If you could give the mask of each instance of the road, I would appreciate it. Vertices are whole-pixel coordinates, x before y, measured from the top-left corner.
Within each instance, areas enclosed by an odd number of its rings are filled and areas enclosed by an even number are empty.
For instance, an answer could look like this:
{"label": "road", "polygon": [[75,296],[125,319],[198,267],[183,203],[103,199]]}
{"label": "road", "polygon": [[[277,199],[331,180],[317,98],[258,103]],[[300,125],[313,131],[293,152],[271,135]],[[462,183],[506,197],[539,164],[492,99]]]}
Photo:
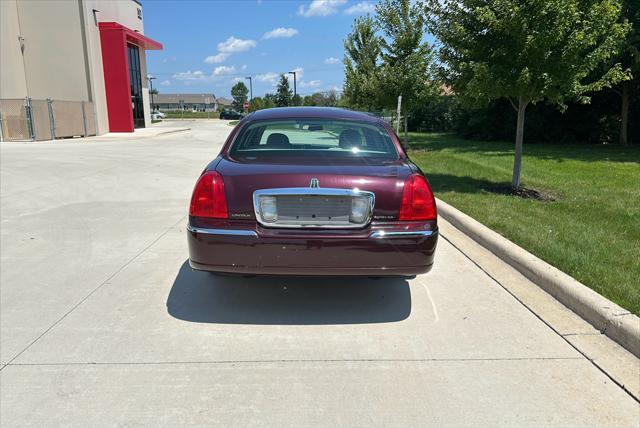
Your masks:
{"label": "road", "polygon": [[333,426],[639,426],[640,405],[557,332],[491,277],[443,233],[433,272],[409,280],[247,278],[219,278],[188,268],[185,230],[188,199],[198,173],[217,153],[231,127],[221,121],[191,122],[189,131],[141,139],[130,138],[1,145],[0,416],[1,426],[112,425]]}

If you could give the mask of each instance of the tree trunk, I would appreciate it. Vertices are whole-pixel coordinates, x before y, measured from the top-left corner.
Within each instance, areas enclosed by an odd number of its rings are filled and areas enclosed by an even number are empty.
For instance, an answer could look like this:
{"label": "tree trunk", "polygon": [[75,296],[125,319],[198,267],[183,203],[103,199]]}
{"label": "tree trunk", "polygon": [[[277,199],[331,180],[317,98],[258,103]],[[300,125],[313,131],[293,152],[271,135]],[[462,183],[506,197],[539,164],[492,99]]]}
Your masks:
{"label": "tree trunk", "polygon": [[628,137],[628,116],[629,112],[630,92],[629,88],[630,82],[627,81],[622,83],[621,100],[621,117],[620,138],[619,140],[621,145],[626,146],[629,144]]}
{"label": "tree trunk", "polygon": [[525,112],[528,102],[523,97],[519,97],[519,102],[517,112],[517,126],[515,150],[514,165],[512,179],[512,188],[516,189],[520,187],[523,141],[524,124],[525,116]]}

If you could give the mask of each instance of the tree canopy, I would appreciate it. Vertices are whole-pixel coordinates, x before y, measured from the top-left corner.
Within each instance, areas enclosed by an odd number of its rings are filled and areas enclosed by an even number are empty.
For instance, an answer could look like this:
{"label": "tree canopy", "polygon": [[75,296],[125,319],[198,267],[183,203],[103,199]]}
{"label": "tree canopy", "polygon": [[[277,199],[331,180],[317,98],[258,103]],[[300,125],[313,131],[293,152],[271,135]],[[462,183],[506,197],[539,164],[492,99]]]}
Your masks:
{"label": "tree canopy", "polygon": [[290,88],[288,77],[281,73],[279,80],[276,90],[275,98],[275,102],[276,106],[281,107],[285,107],[291,105],[292,102],[293,94]]}
{"label": "tree canopy", "polygon": [[376,6],[376,22],[383,35],[381,39],[382,76],[381,97],[384,105],[391,106],[395,105],[398,96],[402,94],[404,111],[413,105],[420,95],[433,80],[428,74],[433,57],[430,46],[424,39],[425,33],[425,18],[424,11],[420,3],[407,0],[382,0]]}
{"label": "tree canopy", "polygon": [[276,98],[275,94],[270,93],[266,93],[264,96],[263,101],[263,108],[272,108],[276,106]]}
{"label": "tree canopy", "polygon": [[379,91],[379,64],[381,52],[381,38],[376,34],[377,28],[373,19],[369,15],[355,19],[351,32],[344,41],[345,54],[344,58],[345,72],[343,95],[349,104],[353,107],[371,110],[378,107]]}
{"label": "tree canopy", "polygon": [[244,82],[239,81],[231,88],[231,93],[233,100],[232,104],[234,109],[239,111],[243,110],[243,105],[248,99],[248,95],[249,91]]}
{"label": "tree canopy", "polygon": [[426,9],[431,31],[440,41],[439,57],[442,63],[441,74],[453,87],[456,93],[469,100],[483,102],[501,98],[509,99],[518,113],[516,148],[512,186],[519,187],[525,109],[528,104],[545,100],[563,107],[568,97],[588,102],[588,93],[616,83],[627,76],[619,63],[596,75],[596,70],[613,56],[628,30],[628,23],[620,21],[621,6],[619,0],[535,0],[523,2],[519,0],[429,0]]}
{"label": "tree canopy", "polygon": [[345,100],[350,106],[367,110],[386,108],[393,108],[396,104],[398,96],[402,95],[405,113],[433,81],[429,76],[430,65],[432,61],[431,49],[425,39],[425,22],[424,11],[419,3],[408,0],[382,0],[376,7],[375,18],[368,15],[356,19],[344,42],[345,52],[344,62],[345,66],[345,81],[343,91]]}
{"label": "tree canopy", "polygon": [[441,43],[439,55],[443,63],[442,74],[457,92],[474,100],[485,101],[505,97],[515,103],[522,98],[526,103],[545,100],[562,105],[567,98],[580,97],[587,102],[586,93],[609,86],[625,77],[618,63],[593,80],[587,80],[595,69],[613,55],[628,29],[628,25],[620,22],[620,2],[616,0],[541,0],[524,2],[517,0],[474,0],[452,1],[429,0],[427,9],[432,31]]}

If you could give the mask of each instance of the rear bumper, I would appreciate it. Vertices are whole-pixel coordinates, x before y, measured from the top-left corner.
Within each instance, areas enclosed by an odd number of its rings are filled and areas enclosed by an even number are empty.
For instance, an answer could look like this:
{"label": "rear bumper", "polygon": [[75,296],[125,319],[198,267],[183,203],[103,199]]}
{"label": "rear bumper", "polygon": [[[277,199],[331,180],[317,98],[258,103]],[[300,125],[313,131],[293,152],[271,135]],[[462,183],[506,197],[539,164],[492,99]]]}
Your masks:
{"label": "rear bumper", "polygon": [[290,230],[262,228],[254,222],[219,222],[192,218],[187,228],[187,233],[191,267],[198,270],[229,273],[275,275],[347,275],[370,276],[408,276],[428,272],[432,267],[438,236],[438,231],[435,222],[417,224],[413,223],[394,223],[374,224],[364,230]]}

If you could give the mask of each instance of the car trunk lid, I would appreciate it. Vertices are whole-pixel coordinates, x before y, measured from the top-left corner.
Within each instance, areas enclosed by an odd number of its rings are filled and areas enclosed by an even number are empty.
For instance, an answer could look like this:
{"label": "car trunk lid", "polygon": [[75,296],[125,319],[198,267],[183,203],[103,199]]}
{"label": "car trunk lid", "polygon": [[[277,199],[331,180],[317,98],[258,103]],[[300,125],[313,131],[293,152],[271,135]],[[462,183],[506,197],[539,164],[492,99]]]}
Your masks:
{"label": "car trunk lid", "polygon": [[253,196],[254,191],[259,190],[283,188],[308,188],[312,187],[346,189],[373,192],[375,196],[375,203],[372,221],[392,221],[397,220],[405,178],[412,172],[410,166],[401,160],[389,160],[366,158],[357,158],[346,160],[333,160],[329,163],[298,160],[294,158],[282,159],[271,159],[266,162],[253,160],[240,162],[223,158],[217,165],[215,169],[223,175],[230,219],[255,219]]}

